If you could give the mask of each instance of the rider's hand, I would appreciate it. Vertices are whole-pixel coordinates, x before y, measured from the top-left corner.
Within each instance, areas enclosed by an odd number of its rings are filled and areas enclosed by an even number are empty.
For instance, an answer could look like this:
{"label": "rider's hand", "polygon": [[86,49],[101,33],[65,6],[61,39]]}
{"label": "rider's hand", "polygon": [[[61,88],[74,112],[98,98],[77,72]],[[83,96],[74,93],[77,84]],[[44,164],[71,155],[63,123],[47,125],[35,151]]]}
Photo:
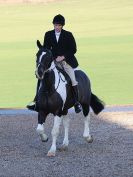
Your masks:
{"label": "rider's hand", "polygon": [[64,56],[58,56],[56,59],[57,62],[63,61],[65,58]]}

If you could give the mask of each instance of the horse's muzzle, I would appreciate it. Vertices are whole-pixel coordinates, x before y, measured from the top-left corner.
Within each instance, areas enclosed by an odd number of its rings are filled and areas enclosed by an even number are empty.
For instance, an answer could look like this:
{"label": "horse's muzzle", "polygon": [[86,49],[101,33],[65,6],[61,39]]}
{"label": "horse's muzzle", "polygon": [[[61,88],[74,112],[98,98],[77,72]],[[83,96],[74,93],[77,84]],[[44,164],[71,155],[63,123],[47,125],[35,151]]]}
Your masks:
{"label": "horse's muzzle", "polygon": [[36,77],[40,80],[42,80],[44,77],[44,73],[40,72],[37,70],[35,72]]}

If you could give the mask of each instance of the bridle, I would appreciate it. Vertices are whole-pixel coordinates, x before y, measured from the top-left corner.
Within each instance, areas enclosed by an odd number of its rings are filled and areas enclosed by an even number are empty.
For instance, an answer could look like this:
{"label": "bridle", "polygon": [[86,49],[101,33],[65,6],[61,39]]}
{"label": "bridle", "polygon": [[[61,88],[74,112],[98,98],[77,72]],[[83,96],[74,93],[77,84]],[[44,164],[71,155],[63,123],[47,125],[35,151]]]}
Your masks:
{"label": "bridle", "polygon": [[[37,68],[35,72],[36,77],[41,80],[43,80],[44,77],[46,73],[51,72],[49,71],[54,71],[54,70],[56,67],[56,63],[54,62],[54,67],[53,65],[52,67],[52,63],[51,61],[51,65],[50,68],[47,69],[43,71],[41,79],[38,73],[38,67],[41,66],[44,68],[45,68],[45,66],[41,61],[41,59],[37,64]],[[57,86],[56,86],[55,90],[52,94],[56,91],[57,91],[58,87],[59,87],[61,79],[64,83],[66,81],[64,80],[63,80],[59,71],[57,69],[59,79],[58,82]],[[53,57],[52,56],[52,60],[53,62],[54,60],[53,61]]]}
{"label": "bridle", "polygon": [[38,79],[43,79],[46,72],[47,73],[49,71],[49,67],[48,69],[43,71],[42,78],[40,78],[40,75],[39,77],[37,70],[38,72],[38,69],[39,65],[43,67],[45,67],[45,65],[41,62],[39,62],[37,66],[37,68],[35,72],[35,76],[36,75]]}
{"label": "bridle", "polygon": [[45,65],[43,63],[39,62],[37,67],[40,65],[44,67]]}

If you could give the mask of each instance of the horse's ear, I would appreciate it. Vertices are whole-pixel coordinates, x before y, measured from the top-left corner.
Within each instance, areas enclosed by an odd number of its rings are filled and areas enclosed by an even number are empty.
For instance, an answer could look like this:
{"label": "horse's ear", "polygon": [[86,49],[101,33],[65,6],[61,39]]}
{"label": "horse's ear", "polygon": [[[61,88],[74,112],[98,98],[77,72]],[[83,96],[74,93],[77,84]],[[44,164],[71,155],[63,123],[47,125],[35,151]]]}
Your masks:
{"label": "horse's ear", "polygon": [[39,40],[37,40],[37,45],[39,49],[43,47]]}

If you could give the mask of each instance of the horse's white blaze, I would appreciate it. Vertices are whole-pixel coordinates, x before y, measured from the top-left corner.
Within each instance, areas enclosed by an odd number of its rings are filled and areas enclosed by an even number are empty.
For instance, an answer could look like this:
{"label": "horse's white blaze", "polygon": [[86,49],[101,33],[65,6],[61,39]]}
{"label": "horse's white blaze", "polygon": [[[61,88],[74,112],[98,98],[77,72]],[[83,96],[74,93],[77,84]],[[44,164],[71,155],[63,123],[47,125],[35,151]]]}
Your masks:
{"label": "horse's white blaze", "polygon": [[62,119],[60,117],[56,116],[54,118],[54,125],[51,133],[52,135],[52,145],[48,153],[48,154],[53,153],[57,152],[56,151],[56,143],[57,137],[59,133],[59,130]]}
{"label": "horse's white blaze", "polygon": [[39,64],[41,62],[42,58],[46,53],[47,52],[42,52],[42,53],[39,58]]}
{"label": "horse's white blaze", "polygon": [[[46,53],[47,52],[42,52],[42,53],[39,58],[39,62],[40,64],[42,59],[42,58]],[[36,70],[36,75],[39,79],[38,70],[38,69],[40,65],[39,63],[37,67]]]}
{"label": "horse's white blaze", "polygon": [[63,143],[63,146],[68,146],[69,142],[68,138],[69,124],[69,117],[67,116],[63,116],[63,124],[65,131]]}
{"label": "horse's white blaze", "polygon": [[84,138],[88,137],[92,137],[90,135],[89,125],[90,121],[90,113],[85,117],[84,124],[84,131],[83,136]]}

